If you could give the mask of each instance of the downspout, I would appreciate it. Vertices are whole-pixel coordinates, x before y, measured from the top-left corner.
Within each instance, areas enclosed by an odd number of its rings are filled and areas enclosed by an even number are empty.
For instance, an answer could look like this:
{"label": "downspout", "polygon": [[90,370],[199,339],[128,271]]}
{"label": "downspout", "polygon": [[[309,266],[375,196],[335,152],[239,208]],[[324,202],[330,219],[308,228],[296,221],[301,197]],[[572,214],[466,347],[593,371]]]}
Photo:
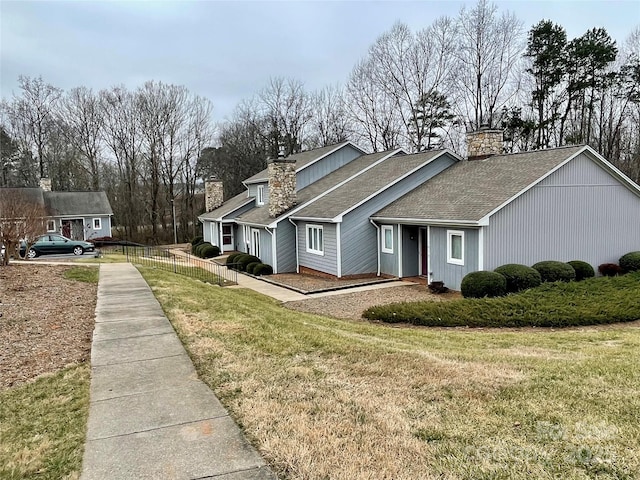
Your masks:
{"label": "downspout", "polygon": [[278,274],[277,267],[277,262],[276,241],[276,237],[275,233],[276,229],[274,227],[273,231],[270,231],[268,226],[265,226],[265,230],[271,235],[272,251],[272,255],[273,269],[274,273]]}
{"label": "downspout", "polygon": [[337,258],[337,278],[341,278],[342,274],[341,255],[341,222],[337,223],[336,224],[337,249],[336,260]]}
{"label": "downspout", "polygon": [[484,227],[480,227],[478,234],[478,270],[484,270]]}
{"label": "downspout", "polygon": [[430,227],[428,224],[426,232],[427,238],[427,253],[426,251],[427,259],[427,284],[430,284],[432,281],[432,277],[431,279],[432,274],[431,255],[431,237],[430,233],[431,233]]}
{"label": "downspout", "polygon": [[296,262],[296,273],[299,273],[299,244],[298,231],[297,224],[289,217],[287,217],[288,221],[294,226],[295,234],[295,240]]}
{"label": "downspout", "polygon": [[397,248],[398,254],[398,276],[399,278],[403,278],[403,264],[402,233],[402,225],[398,223],[398,250]]}
{"label": "downspout", "polygon": [[377,276],[381,276],[381,252],[380,243],[381,239],[380,226],[379,226],[371,219],[370,218],[370,223],[376,228],[377,232]]}

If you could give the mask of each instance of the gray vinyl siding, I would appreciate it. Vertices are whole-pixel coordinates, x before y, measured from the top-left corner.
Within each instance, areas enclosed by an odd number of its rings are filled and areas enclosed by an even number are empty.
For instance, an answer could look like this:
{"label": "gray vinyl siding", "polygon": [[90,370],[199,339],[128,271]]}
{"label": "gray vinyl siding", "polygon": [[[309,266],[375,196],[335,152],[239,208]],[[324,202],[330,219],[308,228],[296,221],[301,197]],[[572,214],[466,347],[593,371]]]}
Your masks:
{"label": "gray vinyl siding", "polygon": [[[107,215],[95,215],[96,216],[73,217],[75,216],[61,217],[49,217],[49,219],[53,220],[55,225],[55,232],[62,234],[62,220],[82,220],[84,227],[84,229],[81,236],[83,240],[90,241],[96,238],[111,236],[110,221],[110,217]],[[94,229],[93,219],[100,218],[101,228],[99,229]]]}
{"label": "gray vinyl siding", "polygon": [[[257,198],[257,194],[258,186],[261,185],[264,187],[264,204],[267,204],[269,200],[269,187],[267,181],[262,183],[250,184],[248,186],[248,196],[251,197]],[[250,206],[259,206],[255,202]]]}
{"label": "gray vinyl siding", "polygon": [[[298,241],[299,263],[301,267],[306,267],[333,275],[337,275],[337,250],[336,225],[328,223],[302,222],[298,222]],[[319,255],[307,252],[307,233],[306,226],[309,225],[321,225],[323,228],[323,233],[324,255]]]}
{"label": "gray vinyl siding", "polygon": [[[478,234],[478,230],[474,229],[435,227],[430,227],[430,269],[433,281],[443,281],[446,286],[455,290],[459,290],[462,279],[468,273],[479,270],[478,266],[479,262]],[[447,263],[447,230],[464,231],[464,265],[458,265]]]}
{"label": "gray vinyl siding", "polygon": [[[398,246],[398,229],[397,225],[384,225],[393,227],[393,253],[386,253],[382,251],[382,247],[383,243],[380,243],[380,269],[382,274],[397,276],[399,275],[398,263],[399,265],[398,256],[399,251]],[[379,242],[383,242],[384,238],[383,228],[381,224],[380,229],[380,234],[381,238]]]}
{"label": "gray vinyl siding", "polygon": [[[260,253],[259,257],[262,262],[266,264],[273,265],[272,244],[272,235],[263,228],[257,228],[260,232]],[[253,230],[253,228],[250,229]]]}
{"label": "gray vinyl siding", "polygon": [[418,276],[420,266],[418,240],[418,228],[410,226],[403,226],[402,241],[402,277],[409,277]]}
{"label": "gray vinyl siding", "polygon": [[373,214],[455,163],[455,160],[447,156],[443,155],[418,171],[410,175],[401,181],[372,198],[344,216],[341,231],[343,253],[342,258],[342,275],[348,275],[377,272],[377,253],[376,228],[370,223],[369,218]]}
{"label": "gray vinyl siding", "polygon": [[213,245],[219,246],[219,222],[213,222],[205,221],[203,231],[203,238],[205,242],[209,242]]}
{"label": "gray vinyl siding", "polygon": [[490,219],[485,236],[485,269],[493,269],[506,263],[518,263],[530,265],[543,260],[557,260],[561,261],[582,260],[591,264],[594,268],[603,263],[617,263],[620,256],[630,251],[640,250],[640,198],[588,157],[583,154],[562,167],[537,185],[493,215]]}
{"label": "gray vinyl siding", "polygon": [[277,262],[277,273],[294,272],[296,271],[296,229],[288,220],[280,222],[275,230],[276,234]]}
{"label": "gray vinyl siding", "polygon": [[236,249],[240,252],[248,253],[247,245],[245,239],[244,231],[245,229],[243,225],[238,225],[238,227],[236,231],[235,230],[236,238],[235,236]]}
{"label": "gray vinyl siding", "polygon": [[348,145],[303,169],[297,173],[296,182],[296,189],[300,190],[353,160],[363,154],[351,146]]}

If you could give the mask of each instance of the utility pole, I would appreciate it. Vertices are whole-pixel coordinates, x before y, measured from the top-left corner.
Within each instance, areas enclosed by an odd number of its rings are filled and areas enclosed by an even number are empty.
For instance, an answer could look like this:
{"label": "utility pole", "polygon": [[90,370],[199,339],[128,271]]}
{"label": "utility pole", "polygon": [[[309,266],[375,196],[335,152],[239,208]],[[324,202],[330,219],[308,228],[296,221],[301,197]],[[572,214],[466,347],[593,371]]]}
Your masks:
{"label": "utility pole", "polygon": [[172,213],[173,226],[174,240],[174,244],[177,244],[177,230],[176,219],[175,206],[175,202],[173,198],[171,199]]}

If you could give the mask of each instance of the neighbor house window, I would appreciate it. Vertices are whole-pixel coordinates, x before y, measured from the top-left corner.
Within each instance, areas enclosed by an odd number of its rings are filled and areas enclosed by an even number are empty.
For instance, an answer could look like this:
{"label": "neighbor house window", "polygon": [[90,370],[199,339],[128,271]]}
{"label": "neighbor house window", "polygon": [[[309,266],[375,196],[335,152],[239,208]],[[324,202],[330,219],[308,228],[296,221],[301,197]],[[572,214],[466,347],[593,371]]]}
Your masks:
{"label": "neighbor house window", "polygon": [[56,231],[55,224],[55,220],[47,220],[47,232],[52,232]]}
{"label": "neighbor house window", "polygon": [[382,226],[382,253],[393,253],[393,226]]}
{"label": "neighbor house window", "polygon": [[447,230],[447,262],[453,264],[460,265],[464,265],[464,231]]}
{"label": "neighbor house window", "polygon": [[93,218],[93,229],[96,230],[101,230],[102,228],[101,222],[101,218]]}
{"label": "neighbor house window", "polygon": [[256,199],[257,205],[264,205],[264,185],[259,185],[257,188],[257,195]]}
{"label": "neighbor house window", "polygon": [[324,255],[323,232],[323,227],[320,225],[307,225],[306,229],[307,237],[307,252],[320,255]]}

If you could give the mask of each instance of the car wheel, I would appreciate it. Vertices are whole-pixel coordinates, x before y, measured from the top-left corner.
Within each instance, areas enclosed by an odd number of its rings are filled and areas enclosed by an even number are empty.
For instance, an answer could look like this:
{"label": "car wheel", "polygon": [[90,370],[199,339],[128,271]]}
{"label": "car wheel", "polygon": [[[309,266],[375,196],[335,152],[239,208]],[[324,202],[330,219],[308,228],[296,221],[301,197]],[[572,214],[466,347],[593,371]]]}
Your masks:
{"label": "car wheel", "polygon": [[73,250],[74,255],[81,255],[85,252],[84,251],[83,247],[79,246],[75,246]]}
{"label": "car wheel", "polygon": [[38,252],[32,248],[30,248],[27,255],[28,257],[28,258],[32,259],[38,256]]}

